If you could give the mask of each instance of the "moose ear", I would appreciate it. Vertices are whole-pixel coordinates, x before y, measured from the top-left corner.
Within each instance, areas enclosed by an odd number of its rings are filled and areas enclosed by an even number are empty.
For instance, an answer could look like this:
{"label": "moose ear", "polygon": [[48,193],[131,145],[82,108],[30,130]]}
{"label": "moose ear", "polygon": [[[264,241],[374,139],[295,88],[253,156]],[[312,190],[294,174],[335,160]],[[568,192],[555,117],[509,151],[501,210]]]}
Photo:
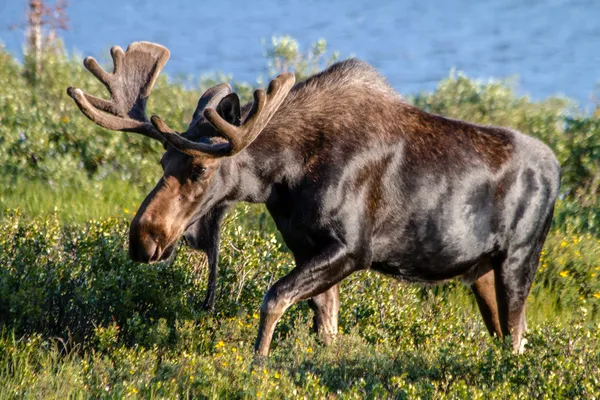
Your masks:
{"label": "moose ear", "polygon": [[240,102],[238,95],[235,93],[230,93],[221,100],[218,105],[216,109],[217,112],[224,120],[233,125],[238,126],[240,125],[240,119],[241,115]]}

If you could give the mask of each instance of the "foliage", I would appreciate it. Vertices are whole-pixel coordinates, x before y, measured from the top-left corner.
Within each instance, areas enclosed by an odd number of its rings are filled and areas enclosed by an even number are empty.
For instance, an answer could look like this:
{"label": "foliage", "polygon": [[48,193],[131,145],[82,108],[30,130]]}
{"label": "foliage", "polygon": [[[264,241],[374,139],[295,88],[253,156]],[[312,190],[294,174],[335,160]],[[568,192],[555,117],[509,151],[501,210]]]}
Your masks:
{"label": "foliage", "polygon": [[[163,148],[141,136],[109,132],[94,125],[79,113],[64,89],[71,84],[100,96],[105,89],[81,67],[80,58],[45,53],[40,72],[32,82],[23,66],[0,48],[0,146],[0,337],[0,397],[188,397],[499,398],[597,398],[600,391],[600,206],[598,198],[600,170],[600,116],[581,114],[568,99],[553,98],[537,103],[515,93],[509,82],[477,82],[453,73],[434,92],[407,99],[425,110],[474,122],[509,126],[541,139],[552,147],[563,166],[562,194],[528,302],[527,354],[514,357],[503,344],[489,339],[467,286],[457,281],[431,287],[407,285],[370,272],[353,275],[342,284],[339,337],[331,348],[322,347],[310,332],[311,313],[305,302],[288,309],[277,328],[273,353],[265,368],[250,365],[260,301],[267,288],[292,267],[293,261],[263,207],[239,205],[227,217],[223,225],[216,315],[200,311],[207,277],[205,256],[182,247],[172,262],[147,265],[131,263],[127,254],[128,220],[160,174],[158,160]],[[159,78],[150,100],[149,111],[162,115],[175,129],[185,129],[201,91],[216,83],[232,79],[219,73],[197,82]],[[300,81],[333,61],[338,55],[327,56],[325,41],[319,41],[304,54],[292,37],[274,38],[267,51],[267,77],[281,70],[293,70]],[[244,99],[250,99],[254,84],[231,82]]]}
{"label": "foliage", "polygon": [[[251,368],[252,344],[256,334],[259,303],[267,287],[289,270],[293,259],[286,253],[258,207],[240,206],[224,222],[216,316],[200,312],[206,278],[204,255],[181,248],[174,262],[145,265],[130,262],[126,253],[127,221],[112,219],[65,226],[55,217],[26,220],[13,211],[0,226],[0,302],[0,316],[5,334],[0,340],[0,384],[4,395],[19,396],[53,392],[57,397],[84,393],[93,397],[135,395],[143,397],[206,396],[267,397],[338,394],[344,397],[428,396],[433,398],[496,395],[509,391],[523,397],[546,395],[587,398],[599,390],[598,369],[600,353],[600,272],[598,239],[586,234],[565,239],[560,231],[551,232],[528,304],[530,326],[528,352],[518,358],[488,336],[465,286],[457,282],[434,288],[417,287],[367,272],[350,277],[342,286],[339,341],[331,348],[322,348],[309,332],[310,314],[305,303],[291,308],[278,325],[273,356],[264,370]],[[239,225],[236,221],[250,221],[254,229]]]}
{"label": "foliage", "polygon": [[[106,211],[97,216],[115,216],[115,207],[105,207],[111,200],[100,201],[89,193],[122,191],[123,183],[131,186],[126,208],[133,202],[139,203],[144,193],[148,192],[160,175],[158,160],[162,151],[161,145],[139,135],[109,132],[89,122],[77,109],[65,92],[66,87],[76,85],[93,94],[104,95],[105,88],[82,67],[80,58],[51,53],[45,55],[43,68],[35,84],[28,80],[24,67],[5,51],[0,49],[0,86],[6,89],[0,92],[0,183],[3,189],[0,195],[0,205],[4,209],[24,205],[20,200],[25,182],[38,182],[52,198],[66,187],[77,189],[82,193],[69,197],[86,205],[98,203],[98,208]],[[539,138],[552,147],[563,166],[562,191],[578,210],[581,205],[586,206],[581,228],[598,231],[598,197],[600,169],[600,116],[581,114],[568,99],[553,98],[540,102],[532,102],[526,97],[516,95],[509,82],[483,82],[471,80],[459,73],[451,73],[450,77],[442,81],[435,92],[415,96],[408,99],[420,108],[436,113],[479,123],[509,126]],[[159,78],[150,99],[148,113],[158,113],[176,129],[184,129],[191,118],[195,104],[202,91],[217,83],[231,81],[231,77],[218,74],[205,77],[194,85],[189,79],[169,81],[165,76]],[[338,54],[328,55],[325,42],[319,40],[305,53],[300,51],[298,43],[290,37],[273,38],[266,52],[268,59],[267,75],[274,75],[277,71],[293,70],[300,81],[338,58]],[[64,219],[83,221],[83,216],[76,218],[69,211],[77,206],[67,203],[53,204],[50,200],[40,205],[40,211],[52,211],[56,206]],[[253,86],[245,83],[231,82],[245,101],[250,100]],[[567,206],[565,212],[575,215]]]}
{"label": "foliage", "polygon": [[306,53],[302,53],[299,49],[299,43],[293,38],[286,35],[281,37],[272,37],[271,44],[265,51],[265,56],[268,61],[268,65],[269,75],[274,76],[283,72],[294,72],[298,81],[304,80],[314,74],[319,72],[335,62],[339,59],[339,53],[335,52],[327,57],[327,45],[325,40],[321,39],[314,43]]}
{"label": "foliage", "polygon": [[[499,398],[530,399],[536,398],[593,399],[600,391],[599,369],[600,361],[600,327],[590,329],[577,322],[567,329],[546,325],[529,330],[530,349],[524,356],[516,356],[492,341],[478,328],[473,328],[452,314],[456,309],[443,312],[427,321],[428,343],[417,346],[412,342],[419,339],[418,331],[408,331],[398,343],[369,344],[355,332],[342,335],[330,348],[322,348],[309,333],[306,324],[300,325],[274,353],[265,367],[251,365],[253,333],[258,321],[251,315],[222,318],[209,317],[197,324],[187,323],[174,328],[181,341],[173,349],[115,346],[108,352],[86,352],[65,351],[62,342],[44,339],[37,335],[19,340],[6,334],[0,340],[0,397],[88,398],[323,398],[426,398],[430,399]],[[405,309],[402,314],[405,319],[419,318],[421,312]],[[424,325],[419,321],[417,329]]]}

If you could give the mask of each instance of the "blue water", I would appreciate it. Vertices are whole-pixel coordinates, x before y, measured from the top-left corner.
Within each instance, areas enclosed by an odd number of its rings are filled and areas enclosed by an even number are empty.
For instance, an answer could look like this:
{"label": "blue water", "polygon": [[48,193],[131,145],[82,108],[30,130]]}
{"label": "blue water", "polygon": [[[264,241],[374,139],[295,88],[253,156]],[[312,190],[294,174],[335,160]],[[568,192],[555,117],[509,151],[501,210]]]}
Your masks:
{"label": "blue water", "polygon": [[[486,79],[519,76],[519,91],[536,99],[558,94],[569,96],[584,105],[590,104],[590,96],[600,79],[600,0],[559,1],[517,0],[474,1],[462,0],[416,0],[394,1],[362,0],[296,0],[208,1],[186,0],[154,1],[130,0],[71,0],[68,10],[71,30],[62,34],[68,49],[107,61],[109,46],[117,44],[123,47],[133,41],[144,40],[157,42],[170,48],[172,56],[165,70],[171,75],[182,74],[198,76],[219,70],[232,75],[234,79],[252,82],[266,70],[262,41],[274,35],[292,35],[305,48],[319,38],[326,38],[330,49],[341,51],[342,56],[354,55],[375,65],[399,92],[407,94],[434,89],[438,81],[447,76],[452,67],[463,71],[470,77]],[[11,25],[25,21],[25,0],[0,0],[0,39],[10,51],[20,55],[24,32],[7,29]]]}

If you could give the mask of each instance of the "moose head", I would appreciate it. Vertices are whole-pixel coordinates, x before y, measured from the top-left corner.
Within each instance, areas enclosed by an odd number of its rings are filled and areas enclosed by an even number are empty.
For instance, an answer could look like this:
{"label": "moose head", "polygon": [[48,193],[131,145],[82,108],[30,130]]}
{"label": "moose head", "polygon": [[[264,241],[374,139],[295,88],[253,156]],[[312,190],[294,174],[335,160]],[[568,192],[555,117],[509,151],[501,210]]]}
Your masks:
{"label": "moose head", "polygon": [[179,133],[169,128],[165,122],[155,115],[148,120],[145,111],[147,101],[153,86],[170,53],[165,47],[147,42],[131,43],[126,52],[116,45],[111,51],[115,70],[110,74],[103,70],[93,58],[89,57],[84,60],[85,67],[106,86],[112,98],[108,101],[85,93],[80,89],[69,87],[66,92],[73,98],[80,109],[90,120],[107,129],[118,131],[138,133],[160,141],[166,150],[160,162],[164,172],[163,176],[141,205],[131,224],[129,242],[129,255],[136,262],[156,262],[169,258],[179,239],[192,225],[205,215],[233,189],[234,182],[227,178],[232,167],[226,160],[241,152],[258,137],[283,102],[295,82],[294,74],[288,73],[280,75],[271,82],[266,92],[261,89],[256,90],[250,110],[242,115],[239,97],[228,84],[220,84],[206,91],[200,98],[187,131]]}

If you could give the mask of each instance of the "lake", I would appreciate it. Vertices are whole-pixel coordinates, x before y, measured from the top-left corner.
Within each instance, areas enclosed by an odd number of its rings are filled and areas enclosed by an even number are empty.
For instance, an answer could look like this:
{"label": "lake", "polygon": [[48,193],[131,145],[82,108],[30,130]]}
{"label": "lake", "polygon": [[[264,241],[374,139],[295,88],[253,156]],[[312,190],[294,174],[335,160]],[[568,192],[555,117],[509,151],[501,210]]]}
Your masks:
{"label": "lake", "polygon": [[[68,9],[70,31],[61,33],[69,50],[107,61],[109,48],[115,44],[125,47],[129,42],[141,40],[153,41],[167,46],[173,54],[165,70],[171,75],[188,74],[199,76],[218,70],[232,75],[235,80],[253,82],[266,71],[263,40],[268,42],[273,35],[292,35],[304,49],[320,38],[326,39],[329,49],[339,51],[344,58],[353,55],[375,65],[399,92],[406,94],[429,91],[454,68],[473,78],[503,78],[519,75],[518,91],[537,99],[556,94],[563,94],[589,106],[592,92],[600,79],[600,0],[547,1],[528,0],[482,1],[423,1],[333,0],[329,1],[295,0],[237,2],[232,0],[205,2],[190,0],[151,1],[135,0],[71,0]],[[21,54],[23,30],[10,30],[8,26],[25,22],[25,0],[0,0],[0,39],[12,53]]]}

